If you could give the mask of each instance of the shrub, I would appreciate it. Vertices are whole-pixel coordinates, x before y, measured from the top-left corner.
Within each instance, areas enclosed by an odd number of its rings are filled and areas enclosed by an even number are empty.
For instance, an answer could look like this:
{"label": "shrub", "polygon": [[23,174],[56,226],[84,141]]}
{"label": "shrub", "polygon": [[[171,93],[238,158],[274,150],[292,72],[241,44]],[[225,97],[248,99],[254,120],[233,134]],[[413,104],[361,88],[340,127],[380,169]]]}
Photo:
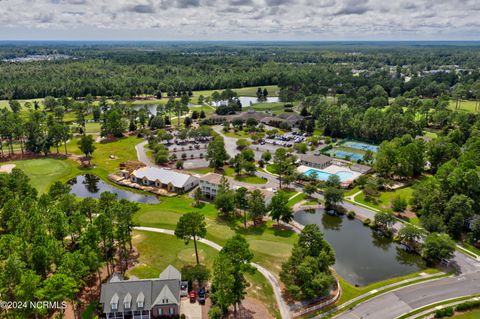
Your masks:
{"label": "shrub", "polygon": [[460,311],[465,311],[473,309],[478,308],[480,307],[480,301],[469,301],[462,303],[456,306],[455,310]]}
{"label": "shrub", "polygon": [[453,316],[454,312],[452,307],[448,307],[446,308],[437,310],[434,317],[437,318],[449,317]]}
{"label": "shrub", "polygon": [[368,218],[364,220],[363,219],[363,223],[365,226],[369,226],[370,225],[372,221]]}
{"label": "shrub", "polygon": [[354,211],[350,211],[347,213],[347,217],[350,219],[354,219],[356,215]]}
{"label": "shrub", "polygon": [[337,214],[340,215],[345,215],[347,212],[346,208],[342,206],[338,205],[337,204],[336,210],[335,208]]}

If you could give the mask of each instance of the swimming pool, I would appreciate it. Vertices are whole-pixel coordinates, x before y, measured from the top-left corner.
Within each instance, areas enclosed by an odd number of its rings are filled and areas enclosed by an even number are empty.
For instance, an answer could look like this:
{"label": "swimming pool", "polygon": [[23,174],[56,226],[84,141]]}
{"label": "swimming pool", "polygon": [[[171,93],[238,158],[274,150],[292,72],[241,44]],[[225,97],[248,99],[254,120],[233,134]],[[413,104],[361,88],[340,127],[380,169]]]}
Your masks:
{"label": "swimming pool", "polygon": [[334,150],[330,152],[330,154],[336,157],[345,159],[348,158],[352,161],[363,160],[363,156],[364,155],[355,153],[339,150]]}
{"label": "swimming pool", "polygon": [[340,171],[334,174],[315,169],[310,169],[306,171],[305,170],[304,175],[311,177],[315,172],[317,175],[316,179],[318,180],[327,181],[330,176],[333,175],[337,175],[340,179],[341,183],[352,179],[353,177],[353,173],[348,171]]}
{"label": "swimming pool", "polygon": [[377,152],[379,147],[378,146],[364,143],[351,141],[350,141],[343,143],[343,146],[352,148],[366,151],[369,150],[373,152]]}

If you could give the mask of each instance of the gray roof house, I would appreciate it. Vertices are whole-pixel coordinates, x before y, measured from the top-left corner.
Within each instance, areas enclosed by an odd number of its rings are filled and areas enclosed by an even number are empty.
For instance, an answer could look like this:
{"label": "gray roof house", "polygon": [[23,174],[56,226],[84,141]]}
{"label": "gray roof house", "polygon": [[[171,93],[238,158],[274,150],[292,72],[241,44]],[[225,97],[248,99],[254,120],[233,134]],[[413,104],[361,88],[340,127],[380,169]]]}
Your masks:
{"label": "gray roof house", "polygon": [[180,298],[187,294],[187,283],[181,281],[181,274],[177,269],[170,265],[161,273],[159,278],[151,279],[139,279],[135,277],[125,280],[122,275],[118,273],[114,273],[106,283],[102,284],[101,291],[100,302],[103,306],[103,311],[107,319],[131,318],[134,319],[146,319],[162,317],[177,316],[180,314]]}
{"label": "gray roof house", "polygon": [[199,179],[193,175],[182,173],[169,169],[152,167],[144,167],[133,171],[130,175],[130,179],[134,182],[144,185],[166,188],[171,191],[180,192],[187,192],[199,184]]}
{"label": "gray roof house", "polygon": [[332,158],[328,156],[320,154],[321,155],[315,156],[317,155],[300,155],[299,158],[299,162],[303,165],[307,166],[321,169],[330,166],[332,163]]}
{"label": "gray roof house", "polygon": [[[210,172],[200,177],[200,181],[199,186],[204,196],[210,199],[215,198],[222,181],[223,176],[216,173]],[[238,183],[231,179],[227,181],[230,183],[230,188],[235,190],[241,187],[245,187],[248,191],[252,191],[258,189],[262,193],[265,198],[265,202],[267,205],[271,202],[274,192],[268,189],[261,188],[254,186],[249,186],[242,183]]]}

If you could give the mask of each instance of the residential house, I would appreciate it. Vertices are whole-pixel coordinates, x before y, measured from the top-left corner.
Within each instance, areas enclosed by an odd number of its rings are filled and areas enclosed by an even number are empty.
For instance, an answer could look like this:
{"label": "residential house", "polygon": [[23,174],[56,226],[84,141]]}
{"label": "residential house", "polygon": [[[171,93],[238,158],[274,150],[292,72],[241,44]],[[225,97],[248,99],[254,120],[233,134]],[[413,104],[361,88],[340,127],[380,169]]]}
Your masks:
{"label": "residential house", "polygon": [[151,279],[140,279],[133,277],[127,280],[119,273],[114,273],[106,283],[102,284],[101,291],[100,302],[103,307],[103,311],[107,319],[146,319],[178,316],[180,313],[181,296],[186,296],[188,292],[188,282],[181,282],[181,274],[177,269],[170,265],[160,274],[159,278]]}
{"label": "residential house", "polygon": [[219,174],[215,173],[208,173],[200,177],[199,182],[199,186],[202,192],[203,196],[210,199],[215,197],[218,191],[223,176]]}
{"label": "residential house", "polygon": [[[220,187],[223,176],[219,174],[215,173],[208,173],[200,177],[199,186],[201,190],[203,195],[207,198],[212,199],[217,195],[219,187]],[[265,198],[266,206],[270,203],[273,196],[274,192],[268,189],[260,188],[253,186],[244,186],[244,184],[238,184],[234,182],[236,181],[228,180],[229,184],[232,189],[237,189],[241,187],[245,187],[250,191],[257,189],[261,191]]]}

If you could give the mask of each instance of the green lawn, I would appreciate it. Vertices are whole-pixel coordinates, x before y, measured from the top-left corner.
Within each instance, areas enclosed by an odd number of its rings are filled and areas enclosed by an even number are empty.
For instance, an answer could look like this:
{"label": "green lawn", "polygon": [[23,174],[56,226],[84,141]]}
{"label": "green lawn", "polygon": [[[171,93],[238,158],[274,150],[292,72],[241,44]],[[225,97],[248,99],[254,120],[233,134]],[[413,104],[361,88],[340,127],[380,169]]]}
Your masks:
{"label": "green lawn", "polygon": [[267,183],[267,179],[260,177],[256,176],[242,175],[236,175],[232,167],[226,167],[224,171],[225,175],[233,178],[238,181],[253,184],[265,184]]}
{"label": "green lawn", "polygon": [[[284,107],[285,103],[281,102],[275,102],[271,103],[257,103],[252,105],[251,108],[252,108],[257,111],[269,111],[275,114],[279,114],[284,113],[285,108]],[[251,107],[249,106],[244,106],[245,109],[249,109]]]}
{"label": "green lawn", "polygon": [[242,130],[237,131],[235,132],[234,130],[230,130],[230,131],[226,133],[222,132],[225,136],[235,138],[250,138],[250,133],[246,132]]}
{"label": "green lawn", "polygon": [[360,191],[360,188],[358,186],[354,187],[354,188],[344,192],[344,195],[345,197],[354,195],[355,194],[359,191]]}
{"label": "green lawn", "polygon": [[[300,202],[306,198],[306,194],[304,194],[302,193],[289,200],[288,205],[289,207],[293,207],[296,204]],[[296,194],[291,195],[292,196]]]}
{"label": "green lawn", "polygon": [[221,245],[223,245],[227,239],[233,236],[236,232],[245,236],[250,243],[255,256],[254,260],[275,273],[280,271],[281,263],[289,257],[292,248],[297,236],[293,231],[279,230],[272,226],[273,222],[269,221],[262,225],[245,229],[244,230],[241,218],[226,221],[217,217],[217,211],[213,204],[206,204],[202,207],[198,208],[191,206],[193,200],[184,196],[172,198],[162,198],[161,203],[154,205],[140,205],[141,209],[135,216],[135,222],[140,225],[144,226],[174,229],[178,220],[182,214],[192,211],[200,211],[206,216],[207,228],[207,238]]}
{"label": "green lawn", "polygon": [[472,311],[460,314],[454,316],[454,318],[461,319],[476,319],[480,318],[480,309],[477,309]]}
{"label": "green lawn", "polygon": [[[170,264],[180,270],[184,265],[196,265],[195,252],[193,242],[185,245],[184,241],[170,235],[159,233],[140,231],[133,231],[133,243],[139,253],[139,257],[137,265],[132,269],[128,271],[127,275],[133,275],[142,278],[155,278]],[[261,301],[269,310],[272,314],[277,315],[276,303],[272,287],[262,274],[257,272],[253,275],[248,275],[247,278],[250,284],[247,290],[248,295]],[[218,253],[215,249],[198,242],[198,247],[200,262],[206,265],[211,271],[214,260]]]}
{"label": "green lawn", "polygon": [[24,171],[29,177],[33,186],[41,193],[44,193],[56,181],[66,181],[81,173],[81,170],[77,167],[79,166],[75,161],[47,158],[43,159],[24,160],[12,162],[18,168]]}
{"label": "green lawn", "polygon": [[[457,110],[474,113],[478,113],[480,111],[476,110],[478,111],[475,110],[476,105],[476,101],[466,100],[462,100]],[[454,99],[450,101],[450,106],[449,104],[450,109],[455,110],[456,101]]]}
{"label": "green lawn", "polygon": [[[94,153],[93,152],[92,164],[96,166],[105,176],[118,170],[120,163],[129,160],[137,160],[135,145],[143,141],[143,139],[132,136],[119,139],[113,142],[95,143],[96,149]],[[110,155],[113,155],[115,158],[111,160]],[[79,153],[78,148],[75,151]]]}
{"label": "green lawn", "polygon": [[[258,87],[243,87],[245,88],[235,89],[233,90],[240,96],[256,96],[256,94]],[[262,90],[266,88],[268,92],[268,96],[273,97],[279,96],[278,95],[280,89],[278,86],[274,85],[270,85],[268,86],[259,86],[263,89]]]}
{"label": "green lawn", "polygon": [[424,136],[429,137],[433,139],[437,138],[438,136],[439,135],[435,132],[431,131],[424,131]]}
{"label": "green lawn", "polygon": [[[194,265],[196,261],[193,241],[186,245],[183,240],[179,240],[175,236],[159,233],[140,231],[134,231],[132,235],[133,239],[133,243],[139,252],[139,257],[138,264],[127,273],[130,275],[134,275],[140,278],[155,278],[170,264],[180,270],[184,265]],[[213,261],[217,254],[217,250],[198,242],[198,247],[200,262],[210,268],[212,267]]]}
{"label": "green lawn", "polygon": [[[234,91],[239,95],[237,96],[256,96],[256,94],[258,87],[256,86],[254,87],[248,87],[231,89]],[[213,92],[218,91],[216,92],[220,93],[224,90],[222,89],[218,89],[214,90],[206,90],[194,91],[192,92],[193,94],[191,98],[192,102],[195,103],[197,102],[199,96],[202,95],[205,97],[207,97],[211,96]],[[280,90],[278,86],[274,85],[270,85],[268,86],[261,86],[262,90],[266,88],[268,92],[270,97],[278,96],[279,90]]]}
{"label": "green lawn", "polygon": [[272,174],[276,174],[274,172],[274,168],[273,164],[268,164],[267,166],[266,164],[265,170]]}
{"label": "green lawn", "polygon": [[206,174],[212,172],[214,172],[214,170],[213,168],[205,167],[207,168],[202,168],[188,169],[188,171],[194,173],[199,174],[203,174],[201,175]]}
{"label": "green lawn", "polygon": [[375,203],[365,200],[365,196],[363,192],[355,197],[355,201],[378,209],[389,209],[391,205],[391,201],[397,196],[400,196],[408,201],[411,197],[413,192],[413,187],[404,187],[393,191],[381,192],[381,196],[375,199],[379,202]]}
{"label": "green lawn", "polygon": [[[47,191],[51,184],[58,180],[62,181],[66,181],[82,173],[89,173],[94,174],[106,180],[108,175],[116,171],[119,167],[119,163],[128,160],[136,159],[135,145],[143,140],[136,137],[126,137],[110,143],[95,143],[96,149],[93,155],[92,162],[93,168],[85,169],[81,168],[79,164],[72,160],[66,160],[47,158],[41,158],[29,160],[24,160],[12,162],[19,168],[23,170],[30,178],[33,186],[37,188],[40,193]],[[67,144],[68,154],[82,155],[77,145],[78,138],[74,137]],[[63,153],[64,149],[62,145],[59,152]],[[114,155],[115,159],[110,159],[109,155]]]}
{"label": "green lawn", "polygon": [[99,136],[101,128],[101,124],[98,122],[87,122],[85,126],[85,130],[87,134],[98,134]]}

